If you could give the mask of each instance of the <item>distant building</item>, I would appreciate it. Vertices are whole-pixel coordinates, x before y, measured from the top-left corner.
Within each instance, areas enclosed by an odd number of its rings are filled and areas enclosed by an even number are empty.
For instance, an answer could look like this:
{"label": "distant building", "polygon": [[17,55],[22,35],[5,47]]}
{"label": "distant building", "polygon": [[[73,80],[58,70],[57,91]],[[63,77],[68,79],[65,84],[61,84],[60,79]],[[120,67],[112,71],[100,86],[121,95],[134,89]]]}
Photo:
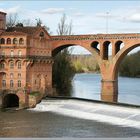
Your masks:
{"label": "distant building", "polygon": [[21,93],[25,91],[25,92],[29,92],[38,91],[44,95],[48,92],[49,93],[51,89],[52,83],[51,84],[52,78],[52,63],[50,41],[50,37],[46,30],[42,27],[15,27],[6,29],[6,13],[0,12],[0,89],[1,93],[6,90],[9,92],[17,94],[16,93],[20,91],[21,91]]}

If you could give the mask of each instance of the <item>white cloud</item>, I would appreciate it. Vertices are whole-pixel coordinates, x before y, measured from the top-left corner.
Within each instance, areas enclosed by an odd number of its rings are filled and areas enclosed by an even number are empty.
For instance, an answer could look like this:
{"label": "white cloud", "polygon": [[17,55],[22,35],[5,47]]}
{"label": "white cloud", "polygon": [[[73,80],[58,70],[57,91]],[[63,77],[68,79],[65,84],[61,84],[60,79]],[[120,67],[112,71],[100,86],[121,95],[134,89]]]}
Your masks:
{"label": "white cloud", "polygon": [[6,12],[4,9],[0,8],[1,13],[2,12]]}
{"label": "white cloud", "polygon": [[96,17],[103,18],[108,18],[106,17],[113,18],[117,18],[118,16],[113,14],[109,12],[104,12],[106,13],[99,13],[95,14]]}
{"label": "white cloud", "polygon": [[78,12],[73,15],[77,17],[81,17],[86,16],[82,13]]}
{"label": "white cloud", "polygon": [[136,22],[140,23],[140,13],[135,13],[130,15],[129,15],[126,17],[124,17],[124,20],[132,22],[134,22],[138,23]]}
{"label": "white cloud", "polygon": [[47,14],[55,14],[64,12],[66,10],[63,8],[47,8],[49,9],[45,9],[41,11],[42,13]]}
{"label": "white cloud", "polygon": [[13,13],[11,14],[16,13],[18,13],[21,7],[19,6],[14,6],[16,7],[12,7],[8,9],[6,9],[6,11],[8,14],[11,13],[9,14]]}

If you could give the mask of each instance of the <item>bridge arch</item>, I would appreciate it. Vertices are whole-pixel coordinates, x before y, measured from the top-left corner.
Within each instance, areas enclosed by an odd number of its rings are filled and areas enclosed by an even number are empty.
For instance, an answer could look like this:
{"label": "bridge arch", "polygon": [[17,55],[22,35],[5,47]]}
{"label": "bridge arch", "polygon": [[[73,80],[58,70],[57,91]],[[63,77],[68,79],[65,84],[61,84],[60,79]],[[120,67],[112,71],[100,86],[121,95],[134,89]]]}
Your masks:
{"label": "bridge arch", "polygon": [[[110,41],[106,41],[103,43],[103,47],[102,50],[103,48],[102,52],[103,50],[102,55],[102,59],[104,60],[108,60],[109,58],[109,48],[112,46]],[[112,48],[111,49],[112,51]]]}
{"label": "bridge arch", "polygon": [[121,47],[125,46],[124,45],[124,42],[120,40],[118,40],[117,42],[116,40],[115,47],[115,55],[120,51]]}
{"label": "bridge arch", "polygon": [[100,53],[100,43],[98,41],[94,41],[91,43],[91,47],[97,50],[98,53]]}
{"label": "bridge arch", "polygon": [[112,77],[114,80],[118,78],[118,75],[119,67],[125,56],[134,49],[138,47],[140,47],[140,43],[137,43],[139,44],[135,44],[130,46],[123,47],[116,55],[113,59],[114,63],[112,71],[113,74]]}
{"label": "bridge arch", "polygon": [[55,48],[52,50],[52,56],[54,57],[55,56],[61,51],[66,48],[73,46],[78,46],[82,47],[90,52],[94,57],[100,66],[100,63],[99,63],[101,59],[99,53],[100,52],[96,49],[99,49],[97,47],[98,43],[97,45],[98,42],[94,42],[95,43],[93,48],[92,46],[92,43],[88,43],[90,44],[86,43],[83,47],[83,45],[81,45],[81,43],[67,44],[59,44],[53,47]]}
{"label": "bridge arch", "polygon": [[6,94],[3,98],[2,102],[2,106],[5,108],[14,107],[19,107],[19,98],[16,94],[8,93],[10,94]]}

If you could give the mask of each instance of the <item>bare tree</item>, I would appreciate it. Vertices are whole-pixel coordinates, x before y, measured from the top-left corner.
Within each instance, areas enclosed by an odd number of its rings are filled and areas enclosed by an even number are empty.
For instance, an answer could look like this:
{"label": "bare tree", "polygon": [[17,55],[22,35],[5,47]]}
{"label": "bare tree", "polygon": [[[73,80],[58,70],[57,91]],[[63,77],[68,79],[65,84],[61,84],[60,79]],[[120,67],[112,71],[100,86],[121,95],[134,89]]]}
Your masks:
{"label": "bare tree", "polygon": [[71,35],[72,33],[72,20],[68,25],[67,23],[66,19],[67,21],[67,19],[65,14],[64,13],[59,23],[58,24],[57,34],[60,35]]}
{"label": "bare tree", "polygon": [[35,19],[37,23],[36,24],[37,27],[41,27],[42,23],[42,21],[39,17],[38,19]]}
{"label": "bare tree", "polygon": [[23,23],[24,26],[34,26],[36,24],[32,23],[34,22],[29,19],[25,19],[20,22]]}
{"label": "bare tree", "polygon": [[7,17],[6,22],[6,26],[7,28],[12,27],[14,27],[18,22],[18,14],[16,13],[12,14],[9,14]]}
{"label": "bare tree", "polygon": [[[71,63],[70,57],[70,53],[68,49],[69,48],[65,48],[64,50],[57,54],[54,58],[53,71],[52,70],[53,78],[53,85],[56,89],[57,93],[60,95],[69,95],[72,85],[71,82],[73,77],[75,73],[75,71],[73,65]],[[60,35],[71,35],[72,33],[72,23],[73,22],[67,23],[66,16],[67,15],[63,14],[62,18],[61,18],[59,23],[58,24],[57,34]]]}

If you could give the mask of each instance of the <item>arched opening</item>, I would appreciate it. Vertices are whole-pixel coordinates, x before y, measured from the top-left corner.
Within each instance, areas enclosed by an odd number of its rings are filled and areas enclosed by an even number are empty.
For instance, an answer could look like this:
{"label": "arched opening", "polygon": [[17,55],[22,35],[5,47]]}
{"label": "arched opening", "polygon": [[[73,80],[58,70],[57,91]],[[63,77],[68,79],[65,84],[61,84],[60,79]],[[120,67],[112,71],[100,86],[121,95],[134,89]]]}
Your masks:
{"label": "arched opening", "polygon": [[114,79],[118,80],[118,102],[125,103],[133,104],[138,105],[140,105],[140,100],[139,96],[140,90],[139,86],[140,80],[140,60],[139,62],[140,56],[140,44],[136,44],[136,45],[126,48],[128,49],[122,48],[118,53],[119,56],[121,56],[117,58],[116,63],[114,69]]}
{"label": "arched opening", "polygon": [[19,107],[19,97],[15,94],[6,94],[3,98],[3,99],[2,103],[4,108],[18,107]]}
{"label": "arched opening", "polygon": [[[61,53],[59,52],[66,52],[63,50],[67,48],[71,50],[71,48],[74,50],[69,56],[68,60],[70,60],[70,64],[72,64],[76,70],[76,73],[73,77],[73,74],[71,78],[72,80],[72,86],[71,88],[69,84],[70,89],[66,89],[66,87],[60,91],[61,90],[57,91],[60,92],[53,95],[62,96],[69,96],[82,98],[91,99],[95,99],[100,100],[100,85],[101,77],[99,73],[100,69],[98,63],[97,57],[92,54],[91,52],[92,50],[97,54],[98,54],[98,50],[93,49],[92,48],[93,46],[97,48],[98,44],[94,42],[91,47],[90,45],[89,48],[90,48],[88,51],[88,48],[77,45],[72,44],[74,45],[69,44],[58,47],[57,48],[57,49],[53,51],[58,53],[53,53],[54,58],[53,71],[56,69],[56,72],[52,77],[54,82],[54,80],[58,81],[59,85],[60,84],[62,83],[64,87],[65,81],[69,81],[70,80],[65,80],[63,81],[60,76],[62,76],[62,73],[66,75],[67,76],[68,76],[72,73],[69,70],[67,71],[68,66],[65,65],[67,61],[59,61],[59,59],[63,60],[63,54],[61,58]],[[81,47],[86,49],[86,52],[84,49],[85,54],[81,52]],[[53,83],[53,86],[57,86],[55,84]],[[73,49],[75,48],[77,49],[75,50]],[[78,48],[80,49],[79,51],[77,48]],[[61,66],[61,68],[58,67]],[[56,66],[55,64],[56,61]]]}
{"label": "arched opening", "polygon": [[93,43],[92,41],[91,47],[97,50],[98,53],[100,53],[100,46],[99,42],[95,41]]}
{"label": "arched opening", "polygon": [[18,42],[17,38],[14,38],[13,40],[13,44],[17,44]]}
{"label": "arched opening", "polygon": [[22,38],[19,39],[19,44],[23,45],[24,43],[24,39]]}
{"label": "arched opening", "polygon": [[124,43],[121,41],[117,41],[115,44],[115,56],[120,50],[121,49],[124,47]]}
{"label": "arched opening", "polygon": [[11,39],[9,38],[7,38],[7,44],[11,44]]}
{"label": "arched opening", "polygon": [[5,61],[3,60],[1,61],[0,62],[0,70],[4,70],[5,68]]}
{"label": "arched opening", "polygon": [[103,44],[103,52],[102,56],[103,54],[102,59],[104,60],[108,60],[109,59],[109,55],[112,54],[112,46],[110,41],[105,41]]}
{"label": "arched opening", "polygon": [[3,38],[1,38],[0,42],[1,44],[5,44],[5,39]]}

